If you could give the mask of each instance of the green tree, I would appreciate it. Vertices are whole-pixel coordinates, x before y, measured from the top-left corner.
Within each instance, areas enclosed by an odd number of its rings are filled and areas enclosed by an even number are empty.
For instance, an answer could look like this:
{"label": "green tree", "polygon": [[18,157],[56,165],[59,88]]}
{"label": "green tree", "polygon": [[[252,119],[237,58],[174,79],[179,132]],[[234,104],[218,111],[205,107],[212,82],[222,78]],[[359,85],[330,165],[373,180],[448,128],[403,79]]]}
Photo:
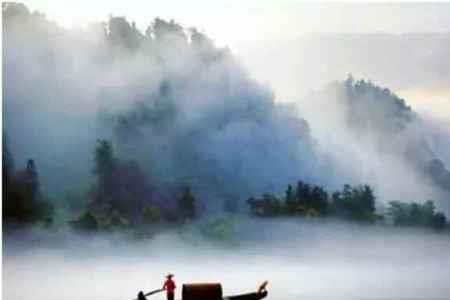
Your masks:
{"label": "green tree", "polygon": [[11,221],[18,223],[33,223],[43,221],[50,224],[54,213],[53,205],[49,202],[43,199],[40,189],[39,175],[34,160],[29,159],[25,169],[15,174],[9,175],[13,178],[8,179],[8,185],[3,188],[7,189],[6,197],[3,201],[4,211],[3,210],[4,221],[7,222]]}
{"label": "green tree", "polygon": [[99,228],[99,224],[96,217],[91,213],[90,212],[86,212],[83,214],[77,219],[69,222],[69,224],[71,228],[77,231],[86,232],[93,232],[98,230]]}
{"label": "green tree", "polygon": [[291,185],[289,184],[285,192],[285,208],[286,212],[288,215],[292,215],[296,213],[297,207],[298,205],[296,200],[296,196]]}
{"label": "green tree", "polygon": [[263,217],[271,217],[281,215],[285,210],[280,200],[274,195],[269,193],[263,194],[261,199],[249,198],[247,202],[250,207],[250,211],[252,215]]}
{"label": "green tree", "polygon": [[375,211],[375,201],[376,199],[372,189],[369,185],[363,185],[362,188],[361,194],[363,211],[369,214],[373,214]]}
{"label": "green tree", "polygon": [[435,206],[433,202],[429,200],[423,204],[415,203],[408,203],[397,201],[391,201],[389,206],[388,213],[392,218],[394,225],[399,226],[411,226],[432,227],[438,229],[442,229],[446,227],[446,216],[441,212],[435,212]]}
{"label": "green tree", "polygon": [[342,217],[360,221],[367,221],[371,222],[376,219],[375,212],[375,197],[371,188],[367,185],[361,185],[353,187],[347,184],[343,186],[342,191],[333,193],[332,198],[332,210],[335,215]]}
{"label": "green tree", "polygon": [[136,161],[132,160],[128,161],[122,161],[116,158],[111,143],[106,140],[99,140],[95,152],[95,166],[93,171],[97,178],[97,182],[93,187],[91,193],[93,200],[89,205],[89,209],[98,215],[104,217],[110,217],[115,210],[132,224],[137,224],[144,208],[151,204],[149,199],[152,199],[153,190],[149,180]]}
{"label": "green tree", "polygon": [[159,208],[152,206],[148,206],[143,209],[142,216],[142,222],[145,224],[152,224],[159,223],[161,220],[161,212]]}
{"label": "green tree", "polygon": [[311,201],[308,201],[309,205],[308,209],[312,209],[316,211],[319,215],[326,215],[328,211],[328,194],[322,187],[318,186],[314,186],[311,191],[310,200]]}
{"label": "green tree", "polygon": [[437,229],[444,229],[447,225],[447,219],[443,212],[438,212],[433,216],[432,223],[432,227],[436,228]]}
{"label": "green tree", "polygon": [[106,185],[108,180],[112,175],[114,171],[117,164],[116,160],[114,156],[113,149],[111,143],[107,140],[101,140],[101,139],[97,141],[97,146],[95,150],[95,163],[94,174],[98,176],[99,184]]}
{"label": "green tree", "polygon": [[159,42],[170,43],[174,43],[180,45],[187,45],[187,38],[182,26],[177,23],[173,20],[168,22],[164,20],[159,18],[155,18],[153,22],[151,31],[152,31],[155,40]]}
{"label": "green tree", "polygon": [[30,16],[30,13],[28,9],[23,3],[13,2],[2,2],[2,11],[4,26],[4,28],[8,19],[16,18],[20,18],[24,19]]}
{"label": "green tree", "polygon": [[269,193],[265,193],[264,195],[263,193],[263,199],[265,215],[268,216],[277,216],[281,214],[282,212],[282,205],[280,200],[274,195]]}
{"label": "green tree", "polygon": [[14,160],[12,154],[9,149],[8,142],[5,132],[3,135],[3,141],[2,164],[3,162],[2,169],[2,182],[3,186],[2,193],[2,202],[3,214],[4,218],[7,211],[6,208],[6,204],[8,196],[8,192],[10,191],[12,181],[14,174]]}
{"label": "green tree", "polygon": [[144,36],[137,29],[134,22],[130,23],[123,17],[111,17],[108,22],[108,39],[112,45],[121,47],[125,49],[132,50],[137,50],[140,46],[144,39]]}
{"label": "green tree", "polygon": [[389,204],[388,213],[392,218],[394,226],[395,225],[399,225],[397,226],[406,225],[410,225],[409,206],[407,203],[405,203],[398,201],[392,201]]}
{"label": "green tree", "polygon": [[305,183],[301,181],[298,181],[296,189],[296,194],[297,202],[301,210],[302,209],[305,213],[306,211],[306,210],[309,205],[310,191],[310,187],[308,183]]}
{"label": "green tree", "polygon": [[188,185],[183,191],[181,196],[178,200],[178,205],[179,211],[181,216],[184,221],[193,219],[195,218],[197,213],[196,210],[196,200],[192,194],[191,191],[190,187]]}
{"label": "green tree", "polygon": [[94,160],[95,162],[93,172],[97,179],[97,183],[94,189],[94,199],[95,203],[100,204],[112,204],[112,202],[120,196],[117,191],[118,189],[118,184],[116,174],[118,163],[114,155],[112,146],[110,142],[106,140],[98,140],[97,145],[95,149],[95,155]]}
{"label": "green tree", "polygon": [[328,193],[323,187],[315,185],[310,185],[301,181],[298,181],[295,194],[296,206],[297,206],[296,210],[301,211],[303,215],[307,213],[308,210],[313,209],[317,213],[321,215],[326,215],[328,212]]}
{"label": "green tree", "polygon": [[38,172],[37,170],[33,159],[28,159],[27,164],[24,175],[23,179],[25,182],[25,188],[29,198],[32,201],[37,201],[40,196],[40,184]]}

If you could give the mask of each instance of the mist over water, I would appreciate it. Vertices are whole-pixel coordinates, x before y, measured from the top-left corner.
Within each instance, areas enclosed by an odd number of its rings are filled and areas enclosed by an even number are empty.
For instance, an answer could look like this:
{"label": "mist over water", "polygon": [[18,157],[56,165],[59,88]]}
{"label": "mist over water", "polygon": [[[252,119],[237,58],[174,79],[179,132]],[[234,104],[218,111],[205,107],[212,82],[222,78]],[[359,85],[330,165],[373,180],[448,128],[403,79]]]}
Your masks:
{"label": "mist over water", "polygon": [[[310,38],[300,58],[283,57],[290,68],[295,61],[303,77],[297,77],[295,70],[280,77],[276,71],[285,69],[272,54],[268,56],[277,66],[264,65],[264,71],[291,88],[286,92],[296,103],[287,103],[267,85],[254,80],[229,48],[217,48],[210,38],[195,29],[182,27],[175,22],[155,19],[145,32],[138,31],[134,23],[119,16],[81,30],[61,28],[41,15],[18,6],[3,19],[3,129],[18,175],[29,157],[36,163],[42,192],[58,208],[53,227],[45,230],[37,228],[5,232],[3,243],[3,298],[10,300],[32,299],[103,300],[134,299],[140,290],[148,291],[160,288],[167,272],[175,273],[179,299],[183,282],[222,282],[225,295],[253,292],[264,279],[269,281],[269,300],[322,299],[446,299],[450,297],[450,237],[447,231],[403,229],[380,225],[364,226],[318,218],[314,220],[277,218],[255,219],[245,216],[247,197],[270,193],[282,196],[286,186],[299,180],[323,186],[331,193],[346,184],[367,184],[373,187],[378,213],[383,215],[388,201],[419,202],[434,200],[438,209],[450,213],[450,127],[440,122],[432,115],[422,115],[408,107],[408,99],[399,98],[387,83],[384,87],[350,77],[345,81],[345,74],[354,70],[359,74],[402,87],[449,77],[446,53],[448,34],[415,39],[394,36],[369,38],[383,57],[367,60],[365,37],[332,37],[334,47],[328,47],[330,37]],[[149,191],[135,197],[143,202],[165,208],[176,202],[175,192],[181,185],[190,185],[198,202],[200,218],[177,227],[168,223],[157,224],[151,239],[136,235],[129,228],[120,233],[80,235],[68,230],[67,222],[78,216],[79,211],[64,211],[67,189],[75,189],[80,196],[78,208],[91,201],[96,182],[92,170],[97,139],[111,140],[118,161],[134,160],[148,177]],[[222,209],[224,199],[237,200],[240,211],[225,237],[218,240],[204,233],[209,220]],[[413,61],[403,54],[404,47],[421,47],[433,43],[433,51],[415,55]],[[426,67],[430,55],[434,57],[429,78],[410,62],[418,61]],[[384,58],[395,57],[406,71],[400,74],[397,66]],[[413,84],[403,76],[412,71]],[[150,299],[166,299],[162,293]]]}
{"label": "mist over water", "polygon": [[[19,240],[11,239],[5,244],[3,278],[3,298],[12,300],[31,299],[133,299],[139,290],[149,291],[161,287],[165,273],[173,272],[178,285],[177,298],[181,296],[181,283],[198,282],[222,282],[225,296],[254,291],[262,280],[269,280],[269,299],[445,299],[450,293],[448,282],[450,274],[450,262],[448,254],[450,247],[450,236],[428,232],[401,230],[391,230],[384,227],[370,227],[330,222],[325,224],[277,219],[273,221],[241,221],[236,229],[238,243],[217,243],[201,237],[195,230],[177,231],[166,231],[149,240],[138,241],[119,235],[84,237],[63,232],[53,234],[36,232]],[[156,300],[164,299],[164,295],[159,294],[151,297]]]}

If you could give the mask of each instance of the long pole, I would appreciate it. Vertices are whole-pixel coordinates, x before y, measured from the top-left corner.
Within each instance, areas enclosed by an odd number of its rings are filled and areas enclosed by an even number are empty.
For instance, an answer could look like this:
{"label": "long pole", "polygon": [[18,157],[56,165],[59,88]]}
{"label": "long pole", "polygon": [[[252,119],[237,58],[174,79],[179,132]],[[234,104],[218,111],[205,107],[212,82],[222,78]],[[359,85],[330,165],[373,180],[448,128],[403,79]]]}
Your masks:
{"label": "long pole", "polygon": [[158,290],[154,290],[149,292],[145,294],[144,295],[144,296],[148,296],[161,292],[165,290],[163,289],[156,289]]}
{"label": "long pole", "polygon": [[[164,289],[156,289],[158,290],[154,290],[149,292],[145,294],[144,295],[144,296],[148,296],[164,291]],[[134,299],[132,300],[139,300],[136,298]]]}

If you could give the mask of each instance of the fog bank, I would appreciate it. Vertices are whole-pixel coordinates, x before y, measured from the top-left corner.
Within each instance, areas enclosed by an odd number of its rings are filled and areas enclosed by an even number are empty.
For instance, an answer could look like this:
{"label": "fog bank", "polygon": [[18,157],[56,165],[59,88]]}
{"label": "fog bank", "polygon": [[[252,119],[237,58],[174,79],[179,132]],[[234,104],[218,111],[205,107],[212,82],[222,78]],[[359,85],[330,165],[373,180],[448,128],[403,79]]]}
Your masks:
{"label": "fog bank", "polygon": [[[239,244],[229,244],[206,239],[193,230],[162,233],[151,240],[131,241],[120,236],[93,237],[89,238],[60,233],[65,236],[58,242],[48,233],[37,233],[19,241],[9,240],[5,244],[3,276],[3,297],[10,300],[34,298],[39,299],[118,299],[132,299],[141,288],[146,291],[159,288],[166,272],[175,273],[178,285],[189,282],[222,282],[225,295],[254,291],[259,283],[266,279],[270,281],[269,294],[270,299],[444,299],[450,292],[447,282],[450,275],[450,263],[448,252],[450,248],[450,239],[448,235],[441,235],[428,231],[390,230],[384,227],[368,227],[337,223],[319,224],[315,222],[280,220],[270,221],[241,221],[234,229]],[[164,295],[156,295],[153,299],[164,299]]]}

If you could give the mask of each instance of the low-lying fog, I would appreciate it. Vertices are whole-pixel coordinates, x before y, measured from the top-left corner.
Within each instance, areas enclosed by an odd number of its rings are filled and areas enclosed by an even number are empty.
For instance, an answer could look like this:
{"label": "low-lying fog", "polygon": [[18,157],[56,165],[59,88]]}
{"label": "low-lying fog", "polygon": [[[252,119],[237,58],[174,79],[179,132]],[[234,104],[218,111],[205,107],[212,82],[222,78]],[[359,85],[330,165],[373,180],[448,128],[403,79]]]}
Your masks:
{"label": "low-lying fog", "polygon": [[[118,235],[83,237],[65,232],[36,232],[24,234],[19,238],[5,237],[3,259],[3,299],[13,300],[28,299],[68,299],[125,300],[134,298],[139,290],[149,291],[160,287],[167,272],[173,272],[178,286],[176,298],[181,298],[181,283],[196,282],[221,282],[225,295],[254,291],[263,280],[269,280],[269,299],[277,300],[312,299],[447,299],[450,295],[450,236],[446,233],[437,234],[431,231],[408,230],[334,223],[322,223],[276,220],[272,221],[240,221],[234,229],[233,239],[227,243],[207,241],[195,228],[167,231],[144,241]],[[150,297],[155,300],[164,299],[164,293]]]}

